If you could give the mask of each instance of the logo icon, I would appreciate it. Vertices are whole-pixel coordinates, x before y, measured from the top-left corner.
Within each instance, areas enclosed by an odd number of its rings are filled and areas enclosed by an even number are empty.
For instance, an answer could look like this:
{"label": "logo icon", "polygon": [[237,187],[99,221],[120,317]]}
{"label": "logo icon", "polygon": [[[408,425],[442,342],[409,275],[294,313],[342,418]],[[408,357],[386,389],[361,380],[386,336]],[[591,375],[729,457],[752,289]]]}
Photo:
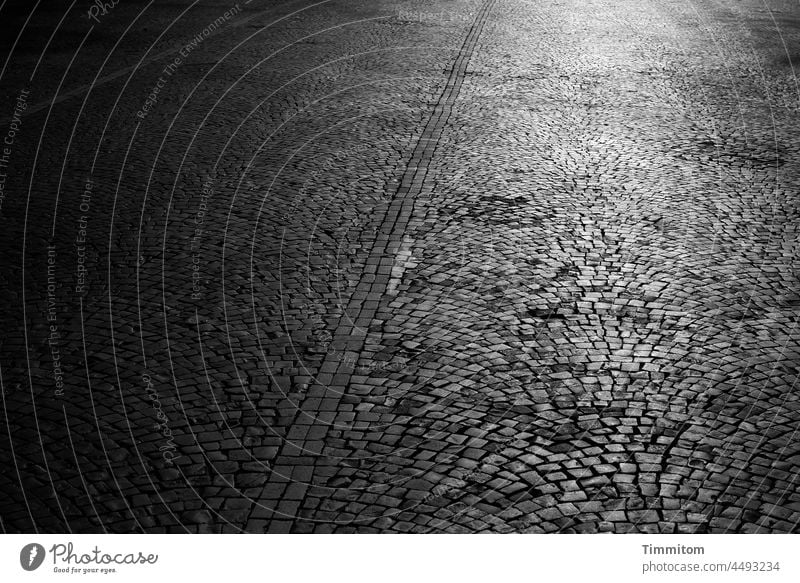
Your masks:
{"label": "logo icon", "polygon": [[20,553],[20,563],[23,569],[27,571],[32,571],[41,566],[45,558],[45,550],[43,546],[37,543],[30,543],[23,547]]}

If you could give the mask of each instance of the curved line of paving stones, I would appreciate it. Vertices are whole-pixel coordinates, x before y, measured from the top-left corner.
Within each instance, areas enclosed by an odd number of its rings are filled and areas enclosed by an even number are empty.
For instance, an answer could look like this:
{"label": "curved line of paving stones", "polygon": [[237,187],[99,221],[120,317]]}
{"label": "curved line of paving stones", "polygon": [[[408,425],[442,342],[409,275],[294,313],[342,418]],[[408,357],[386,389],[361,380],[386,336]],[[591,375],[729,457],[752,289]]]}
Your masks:
{"label": "curved line of paving stones", "polygon": [[[664,453],[665,450],[667,454],[671,453],[677,438],[673,435],[673,441],[667,441],[661,446],[665,448],[664,451],[656,451],[652,454],[646,454],[654,456],[652,459],[654,469],[656,469],[654,476],[658,479],[659,475],[664,471],[666,456]],[[634,518],[630,523],[634,526],[638,526],[647,527],[647,524],[640,524],[639,520]],[[726,527],[718,523],[716,527],[724,530]],[[562,528],[566,528],[570,524],[566,523]],[[671,340],[671,345],[674,346],[675,342]],[[706,518],[710,520],[711,516],[710,515]],[[613,412],[609,410],[609,414],[613,414]],[[658,460],[662,460],[658,463],[654,463]],[[651,502],[647,502],[648,506],[652,503]],[[645,460],[643,453],[642,460]]]}
{"label": "curved line of paving stones", "polygon": [[[663,454],[659,470],[656,473],[656,483],[659,483],[660,475],[666,471],[668,460],[673,450],[678,444],[684,432],[690,427],[689,419],[678,428],[676,435],[667,446]],[[721,54],[728,52],[736,53],[736,51],[730,51],[728,47],[740,41],[736,38],[729,38],[723,39],[727,42],[722,42],[714,36],[713,31],[707,30],[708,33],[714,40],[715,45]],[[753,48],[744,45],[739,48],[740,54],[746,54],[748,51],[753,57],[755,65],[759,72],[761,80],[766,84],[766,75],[763,68],[759,62]],[[681,100],[681,95],[674,90],[668,92],[676,105],[686,111],[697,108],[699,104],[694,103],[690,106]],[[741,112],[741,105],[743,101],[738,93],[738,89],[735,85],[732,78],[733,69],[729,68],[726,71],[726,77],[730,83],[739,105],[740,115],[741,119],[746,119]],[[723,164],[725,163],[720,160],[723,153],[718,142],[714,144],[716,152],[715,161],[718,165],[720,179],[723,175]],[[640,43],[644,45],[647,35],[630,21],[620,22],[635,31],[639,37]],[[777,172],[781,163],[779,156],[777,138],[775,140],[774,163],[776,166],[775,190],[779,190]],[[720,499],[724,498],[729,489],[733,486],[742,468],[733,476],[719,496]],[[731,433],[726,439],[725,444],[719,453],[721,455],[728,453],[728,447],[731,446],[736,433]],[[766,244],[770,243],[773,234],[772,227],[775,223],[777,215],[773,206],[771,221],[768,226],[770,239]],[[747,310],[757,294],[754,282],[744,309]],[[770,112],[773,128],[777,122],[774,113],[772,102],[767,102]],[[794,389],[795,380],[781,403],[781,407],[785,406],[787,401]],[[748,264],[742,256],[740,259],[740,267],[745,270],[749,268]],[[723,526],[722,532],[727,532],[736,522],[731,520],[727,525]],[[714,517],[714,512],[709,512],[705,526],[709,527],[711,521]],[[718,375],[722,373],[721,363],[719,367],[713,370],[712,374]],[[725,400],[723,407],[727,405],[729,401],[733,400],[734,395],[730,394]],[[713,125],[708,128],[709,135],[717,134]],[[764,389],[760,389],[758,393],[752,397],[755,400],[759,399]],[[705,481],[696,487],[695,492],[699,492],[705,484]],[[740,320],[740,326],[745,323],[745,317],[743,314]],[[790,437],[787,444],[782,449],[783,452],[792,440]],[[706,341],[711,340],[711,332],[706,336]],[[662,64],[661,69],[669,69],[669,64],[665,67]],[[795,321],[792,326],[792,329],[796,328],[797,322]],[[703,90],[702,84],[698,84],[698,89]],[[680,457],[673,458],[673,464],[675,458],[680,464]],[[716,234],[714,240],[711,244],[716,245]],[[763,265],[756,266],[759,270],[763,268]],[[739,513],[740,515],[745,512],[743,508]],[[703,404],[698,402],[695,407]],[[684,54],[687,54],[686,50],[682,49]],[[761,483],[762,486],[766,478],[765,477]],[[715,141],[720,138],[714,136]],[[762,261],[766,263],[766,256]],[[665,50],[661,45],[660,50]],[[701,123],[704,120],[697,120]],[[784,356],[782,352],[779,356]],[[651,43],[653,39],[649,39]]]}

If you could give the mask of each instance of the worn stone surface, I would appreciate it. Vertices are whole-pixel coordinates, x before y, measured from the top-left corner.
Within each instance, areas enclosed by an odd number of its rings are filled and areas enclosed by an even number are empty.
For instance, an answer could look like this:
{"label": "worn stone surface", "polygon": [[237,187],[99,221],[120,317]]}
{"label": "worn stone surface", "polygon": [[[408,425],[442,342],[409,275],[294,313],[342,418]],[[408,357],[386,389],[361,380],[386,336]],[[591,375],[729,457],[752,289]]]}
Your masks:
{"label": "worn stone surface", "polygon": [[[68,16],[50,47],[43,46],[62,13],[41,12],[35,29],[22,35],[0,80],[6,110],[0,132],[8,130],[21,89],[30,92],[8,161],[2,201],[3,301],[0,525],[5,531],[142,532],[796,532],[800,521],[797,365],[797,254],[800,100],[787,47],[797,46],[799,8],[789,2],[658,2],[477,0],[420,2],[329,2],[317,7],[253,2],[218,20],[232,5],[193,7],[170,29],[175,6],[159,6],[137,21],[138,8],[121,3],[92,26],[83,14]],[[28,12],[12,5],[7,27],[21,27]],[[143,110],[161,77],[157,100]]]}

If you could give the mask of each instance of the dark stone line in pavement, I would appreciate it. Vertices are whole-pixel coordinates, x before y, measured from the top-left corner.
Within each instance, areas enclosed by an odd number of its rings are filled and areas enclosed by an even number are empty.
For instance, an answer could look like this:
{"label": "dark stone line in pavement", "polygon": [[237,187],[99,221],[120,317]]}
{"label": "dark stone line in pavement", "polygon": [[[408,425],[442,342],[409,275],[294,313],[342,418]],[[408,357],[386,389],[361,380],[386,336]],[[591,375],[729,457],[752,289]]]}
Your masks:
{"label": "dark stone line in pavement", "polygon": [[[367,301],[357,295],[349,300],[333,335],[332,350],[327,350],[315,381],[307,395],[326,398],[334,409],[346,392],[351,377],[355,369],[354,358],[364,346],[369,327],[376,315],[378,301],[390,291],[390,277],[395,259],[402,251],[403,237],[417,198],[426,191],[425,179],[438,142],[459,94],[469,62],[495,0],[485,0],[477,14],[450,69],[445,86],[411,154],[408,162],[394,192],[388,194],[389,203],[379,224],[378,233],[367,260],[367,280],[362,276],[355,290],[365,292]],[[309,417],[325,424],[323,434],[312,437],[315,442],[324,442],[329,428],[336,420],[324,421],[320,419],[317,399],[305,399],[298,407],[295,423],[302,417]],[[306,439],[291,439],[287,437],[274,465],[286,469],[286,450],[321,456],[321,451],[310,450]],[[289,476],[280,476],[274,468],[264,490],[272,488],[275,481],[284,482]],[[264,510],[264,500],[270,499],[262,496],[255,500],[253,511]],[[289,518],[278,512],[273,513],[276,519]]]}

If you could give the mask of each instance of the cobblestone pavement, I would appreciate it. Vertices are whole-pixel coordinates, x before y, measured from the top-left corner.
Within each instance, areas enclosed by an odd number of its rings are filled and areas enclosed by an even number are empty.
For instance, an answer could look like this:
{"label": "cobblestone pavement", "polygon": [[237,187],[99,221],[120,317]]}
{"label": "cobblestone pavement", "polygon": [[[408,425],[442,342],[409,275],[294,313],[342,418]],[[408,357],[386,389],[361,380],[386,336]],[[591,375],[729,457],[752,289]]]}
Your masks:
{"label": "cobblestone pavement", "polygon": [[0,525],[5,532],[795,532],[800,530],[797,281],[800,170],[800,89],[793,66],[800,43],[800,8],[787,0],[757,1],[485,0],[277,2],[204,3],[121,3],[109,10],[50,8],[32,15],[24,3],[0,7],[6,33],[0,91],[1,172],[2,318],[0,457]]}

